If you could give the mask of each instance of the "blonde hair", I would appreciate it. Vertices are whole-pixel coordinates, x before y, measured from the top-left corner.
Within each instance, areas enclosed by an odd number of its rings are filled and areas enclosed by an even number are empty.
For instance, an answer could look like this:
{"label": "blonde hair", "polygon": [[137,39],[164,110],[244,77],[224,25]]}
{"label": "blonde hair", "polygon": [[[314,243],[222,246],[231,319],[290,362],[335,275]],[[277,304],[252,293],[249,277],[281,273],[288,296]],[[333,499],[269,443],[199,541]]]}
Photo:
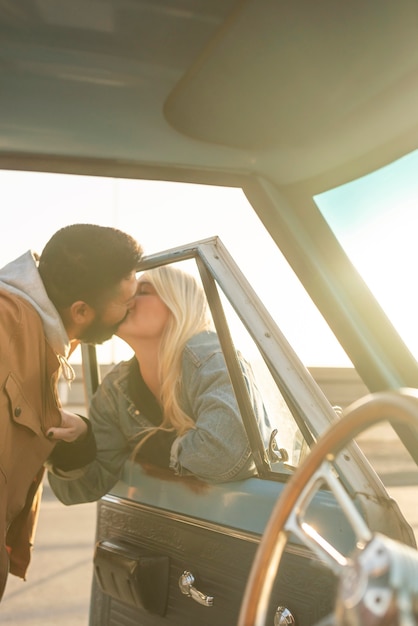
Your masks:
{"label": "blonde hair", "polygon": [[147,429],[148,435],[142,438],[135,450],[156,430],[164,430],[175,431],[180,436],[195,426],[194,420],[184,412],[180,405],[182,386],[182,358],[184,349],[189,339],[200,332],[212,330],[213,326],[205,293],[202,287],[193,275],[189,274],[174,266],[168,265],[146,271],[141,277],[153,286],[157,294],[169,309],[171,314],[164,330],[159,347],[158,370],[161,391],[159,400],[162,406],[163,420],[160,426],[156,428]]}

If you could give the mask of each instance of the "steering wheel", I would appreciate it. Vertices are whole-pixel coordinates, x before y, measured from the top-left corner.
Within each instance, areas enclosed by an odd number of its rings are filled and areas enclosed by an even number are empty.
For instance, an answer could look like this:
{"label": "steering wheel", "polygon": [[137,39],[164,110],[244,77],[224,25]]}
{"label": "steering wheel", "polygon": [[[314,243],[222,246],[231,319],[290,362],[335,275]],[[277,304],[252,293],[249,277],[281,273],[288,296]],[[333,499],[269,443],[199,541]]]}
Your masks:
{"label": "steering wheel", "polygon": [[[409,389],[371,394],[352,404],[318,441],[287,484],[275,506],[260,543],[249,576],[237,626],[264,626],[272,588],[288,538],[291,533],[297,536],[303,544],[314,551],[338,576],[339,582],[335,612],[317,625],[333,624],[340,626],[348,623],[356,626],[397,624],[401,626],[412,626],[418,624],[418,551],[383,536],[372,533],[354,505],[338,478],[332,464],[337,454],[358,434],[377,423],[386,420],[404,424],[413,429],[418,429],[418,391]],[[304,521],[304,512],[315,494],[324,484],[328,486],[339,503],[354,532],[356,539],[356,551],[348,557],[343,555]],[[282,623],[295,623],[291,619]]]}

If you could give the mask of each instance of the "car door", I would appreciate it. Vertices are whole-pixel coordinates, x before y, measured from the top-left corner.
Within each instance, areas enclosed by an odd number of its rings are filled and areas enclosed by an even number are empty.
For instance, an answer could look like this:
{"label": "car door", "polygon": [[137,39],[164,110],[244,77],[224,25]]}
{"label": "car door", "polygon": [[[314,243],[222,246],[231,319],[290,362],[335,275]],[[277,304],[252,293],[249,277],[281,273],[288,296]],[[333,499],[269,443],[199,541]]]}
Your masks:
{"label": "car door", "polygon": [[[257,477],[228,483],[210,484],[128,461],[117,484],[98,504],[97,528],[90,624],[96,626],[113,626],[174,624],[180,626],[236,624],[251,563],[272,509],[286,482],[316,439],[338,416],[338,411],[331,406],[219,239],[213,238],[148,256],[142,261],[141,270],[172,263],[179,264],[199,276],[205,290],[257,468]],[[290,613],[299,625],[311,624],[331,612],[335,593],[335,579],[312,552],[294,538],[289,543],[274,586],[269,611],[270,623]],[[354,442],[337,459],[338,474],[354,503],[373,529],[413,544],[411,529]],[[325,488],[315,495],[309,510],[309,522],[338,549],[347,554],[354,546],[354,534],[333,494]],[[259,429],[250,404],[246,384],[236,357],[237,349],[249,360],[264,401],[270,424],[268,436]],[[84,347],[84,359],[88,385],[92,393],[100,379],[93,347]]]}

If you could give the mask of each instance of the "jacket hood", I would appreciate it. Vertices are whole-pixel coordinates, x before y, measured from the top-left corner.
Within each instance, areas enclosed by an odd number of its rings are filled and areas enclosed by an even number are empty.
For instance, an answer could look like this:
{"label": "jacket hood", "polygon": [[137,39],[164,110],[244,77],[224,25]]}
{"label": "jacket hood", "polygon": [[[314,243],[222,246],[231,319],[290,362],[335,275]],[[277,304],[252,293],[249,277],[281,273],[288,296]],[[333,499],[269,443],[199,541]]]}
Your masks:
{"label": "jacket hood", "polygon": [[37,268],[37,262],[34,255],[31,251],[27,252],[0,269],[0,287],[28,301],[38,313],[42,320],[45,334],[48,342],[61,360],[68,366],[66,359],[69,353],[70,347],[69,339],[61,318],[57,310],[49,299]]}

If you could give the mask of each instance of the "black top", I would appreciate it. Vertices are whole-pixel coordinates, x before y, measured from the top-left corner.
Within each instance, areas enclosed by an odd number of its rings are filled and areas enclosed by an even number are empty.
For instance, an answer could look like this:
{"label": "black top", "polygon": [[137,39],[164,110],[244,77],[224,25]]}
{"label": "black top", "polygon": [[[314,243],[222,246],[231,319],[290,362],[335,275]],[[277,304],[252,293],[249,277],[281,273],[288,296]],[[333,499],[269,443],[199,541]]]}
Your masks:
{"label": "black top", "polygon": [[[163,418],[162,408],[155,397],[147,386],[142,376],[139,364],[136,358],[132,358],[128,381],[128,391],[130,398],[135,406],[146,418],[152,425],[157,426],[161,425]],[[135,458],[138,462],[145,461],[163,468],[169,468],[171,447],[173,442],[177,435],[175,431],[157,430],[142,444],[137,453]]]}

